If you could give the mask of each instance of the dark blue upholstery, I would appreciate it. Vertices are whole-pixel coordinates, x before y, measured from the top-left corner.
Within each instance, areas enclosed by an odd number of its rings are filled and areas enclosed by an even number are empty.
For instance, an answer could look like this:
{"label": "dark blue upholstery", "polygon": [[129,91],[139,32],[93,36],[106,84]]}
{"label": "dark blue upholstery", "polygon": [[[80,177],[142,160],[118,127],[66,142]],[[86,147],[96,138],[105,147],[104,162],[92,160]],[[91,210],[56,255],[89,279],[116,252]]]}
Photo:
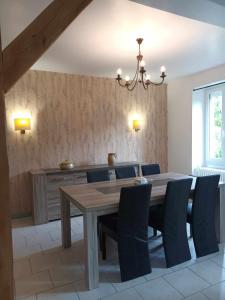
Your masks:
{"label": "dark blue upholstery", "polygon": [[195,249],[197,257],[203,256],[219,251],[215,228],[215,214],[216,202],[219,196],[218,191],[218,187],[220,175],[209,175],[211,176],[197,177],[195,189],[193,197],[193,205],[189,202],[188,208],[187,221],[191,224],[192,228],[192,232]]}
{"label": "dark blue upholstery", "polygon": [[98,182],[103,181],[109,181],[110,179],[108,170],[100,170],[96,171],[88,171],[87,174],[87,182],[90,183]]}
{"label": "dark blue upholstery", "polygon": [[132,166],[128,167],[119,167],[115,168],[116,178],[117,179],[123,179],[127,178],[136,177],[136,175],[135,168]]}
{"label": "dark blue upholstery", "polygon": [[163,244],[164,248],[167,267],[171,267],[191,259],[191,255],[190,252],[187,238],[186,225],[186,221],[187,205],[189,196],[191,190],[192,178],[177,180],[168,182],[167,187],[166,193],[165,200],[162,206],[158,206],[150,208],[149,219],[149,225],[154,228],[162,232],[163,240]]}
{"label": "dark blue upholstery", "polygon": [[150,164],[146,165],[143,165],[141,166],[142,170],[142,175],[145,176],[157,174],[160,174],[160,168],[159,164]]}
{"label": "dark blue upholstery", "polygon": [[120,200],[118,215],[114,214],[109,216],[104,216],[100,217],[101,226],[103,235],[103,249],[105,249],[105,234],[109,235],[118,242],[118,248],[120,268],[121,278],[122,281],[127,281],[151,272],[151,267],[148,246],[148,218],[149,204],[151,193],[151,185],[147,184],[144,185],[134,186],[121,189]]}

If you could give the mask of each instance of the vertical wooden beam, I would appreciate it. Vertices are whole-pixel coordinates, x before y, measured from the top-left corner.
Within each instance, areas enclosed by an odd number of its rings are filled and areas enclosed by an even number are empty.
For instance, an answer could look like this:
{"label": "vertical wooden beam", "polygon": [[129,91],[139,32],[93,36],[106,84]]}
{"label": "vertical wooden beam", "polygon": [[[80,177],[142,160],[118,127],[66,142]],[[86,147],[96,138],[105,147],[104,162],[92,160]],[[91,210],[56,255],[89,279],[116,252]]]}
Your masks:
{"label": "vertical wooden beam", "polygon": [[9,171],[7,150],[6,137],[6,124],[5,103],[5,99],[3,89],[3,58],[1,44],[1,31],[0,34],[0,300],[13,300],[13,291],[14,287],[13,280],[13,262],[12,247],[11,224],[10,208],[9,193]]}

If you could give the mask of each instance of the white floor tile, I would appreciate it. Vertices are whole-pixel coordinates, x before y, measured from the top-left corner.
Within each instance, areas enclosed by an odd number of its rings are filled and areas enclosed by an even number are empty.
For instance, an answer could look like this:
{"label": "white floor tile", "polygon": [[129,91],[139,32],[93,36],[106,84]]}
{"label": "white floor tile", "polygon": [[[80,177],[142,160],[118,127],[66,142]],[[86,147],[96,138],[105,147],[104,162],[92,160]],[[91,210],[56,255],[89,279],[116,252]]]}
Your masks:
{"label": "white floor tile", "polygon": [[222,267],[225,267],[225,253],[218,255],[212,258],[210,259],[218,265]]}
{"label": "white floor tile", "polygon": [[22,260],[15,261],[14,264],[14,279],[18,279],[23,277],[27,277],[31,275],[31,266],[29,260],[30,259],[20,259]]}
{"label": "white floor tile", "polygon": [[80,300],[96,300],[101,299],[104,297],[114,294],[116,291],[112,284],[108,283],[100,283],[99,288],[91,290],[87,290],[85,286],[83,279],[82,281],[80,281],[75,283],[75,288],[79,297]]}
{"label": "white floor tile", "polygon": [[50,238],[49,240],[41,243],[41,249],[44,251],[57,252],[62,249],[62,242],[59,240],[52,241]]}
{"label": "white floor tile", "polygon": [[173,287],[162,278],[158,278],[147,282],[143,284],[136,286],[135,289],[138,293],[144,300],[148,300],[152,299],[157,300],[166,300],[164,299],[171,300],[178,300],[183,298],[181,294],[176,291]]}
{"label": "white floor tile", "polygon": [[20,248],[25,247],[27,246],[27,242],[25,237],[23,233],[18,233],[20,234],[16,233],[18,234],[14,234],[12,235],[13,247],[16,248]]}
{"label": "white floor tile", "polygon": [[[111,278],[109,277],[110,280],[107,282],[111,282],[117,291],[121,291],[136,286],[145,282],[146,282],[146,278],[145,280],[144,276],[136,278],[136,279],[125,281],[127,282],[121,282],[120,280],[120,276],[118,272],[118,276],[115,278]],[[115,282],[116,280],[114,279],[117,279],[117,282]]]}
{"label": "white floor tile", "polygon": [[208,298],[204,295],[200,293],[199,293],[192,295],[184,299],[187,300],[208,300]]}
{"label": "white floor tile", "polygon": [[17,248],[15,247],[13,250],[13,255],[15,260],[17,260],[23,258],[27,258],[32,255],[35,254],[39,254],[43,251],[42,250],[40,245],[32,245],[34,246],[29,246]]}
{"label": "white floor tile", "polygon": [[84,272],[83,268],[79,265],[60,265],[62,266],[57,266],[49,269],[50,275],[52,279],[53,283],[55,287],[62,286],[71,283],[75,281],[83,280],[84,278]]}
{"label": "white floor tile", "polygon": [[130,288],[132,289],[129,289],[124,291],[118,292],[110,296],[105,297],[104,300],[142,300],[142,299],[135,290],[135,289]]}
{"label": "white floor tile", "polygon": [[186,268],[172,273],[164,276],[165,279],[177,290],[186,297],[198,292],[205,288],[206,288],[210,285],[209,284],[194,273]]}
{"label": "white floor tile", "polygon": [[79,300],[79,299],[75,291],[75,289],[73,285],[68,285],[66,286],[52,289],[45,292],[37,295],[37,300]]}
{"label": "white floor tile", "polygon": [[195,259],[191,259],[183,263],[176,265],[170,268],[174,271],[178,271],[183,269],[196,263],[196,260]]}
{"label": "white floor tile", "polygon": [[48,253],[46,254],[35,255],[30,258],[32,272],[35,273],[46,270],[50,269],[51,267],[55,267],[62,264],[58,254],[56,253]]}
{"label": "white floor tile", "polygon": [[28,277],[23,277],[19,279],[15,280],[16,292],[17,299],[28,297],[37,293],[53,288],[53,285],[50,278],[49,274],[46,270],[45,272],[41,272],[30,276]]}
{"label": "white floor tile", "polygon": [[26,236],[27,244],[29,246],[31,246],[39,244],[39,245],[43,243],[45,243],[51,240],[51,238],[48,232],[37,232],[37,233],[32,235]]}
{"label": "white floor tile", "polygon": [[219,266],[215,263],[212,261],[209,260],[202,262],[189,267],[192,271],[198,275],[206,281],[211,284],[214,284],[222,281],[225,280],[225,269]]}
{"label": "white floor tile", "polygon": [[201,292],[202,293],[209,299],[214,300],[224,300],[225,298],[225,282],[222,282],[206,289]]}
{"label": "white floor tile", "polygon": [[68,249],[64,249],[60,252],[60,256],[63,263],[66,264],[71,265],[79,263],[83,263],[84,261],[84,249],[80,247],[73,247]]}
{"label": "white floor tile", "polygon": [[152,273],[149,274],[144,276],[146,279],[147,280],[152,280],[162,276],[170,273],[174,271],[170,268],[152,268]]}

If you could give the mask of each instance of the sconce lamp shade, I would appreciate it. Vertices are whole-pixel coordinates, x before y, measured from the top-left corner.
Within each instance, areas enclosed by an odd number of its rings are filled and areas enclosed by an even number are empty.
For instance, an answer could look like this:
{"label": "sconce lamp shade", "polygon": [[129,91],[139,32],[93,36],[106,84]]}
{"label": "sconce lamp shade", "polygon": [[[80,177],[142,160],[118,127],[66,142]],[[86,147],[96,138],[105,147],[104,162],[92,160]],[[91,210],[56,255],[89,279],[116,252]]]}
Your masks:
{"label": "sconce lamp shade", "polygon": [[133,121],[133,128],[136,132],[140,130],[141,129],[140,120],[136,119],[134,120]]}
{"label": "sconce lamp shade", "polygon": [[16,118],[15,120],[14,118],[14,122],[15,130],[18,131],[18,130],[22,133],[20,134],[25,134],[26,129],[27,130],[30,130],[31,128],[30,122],[30,118]]}

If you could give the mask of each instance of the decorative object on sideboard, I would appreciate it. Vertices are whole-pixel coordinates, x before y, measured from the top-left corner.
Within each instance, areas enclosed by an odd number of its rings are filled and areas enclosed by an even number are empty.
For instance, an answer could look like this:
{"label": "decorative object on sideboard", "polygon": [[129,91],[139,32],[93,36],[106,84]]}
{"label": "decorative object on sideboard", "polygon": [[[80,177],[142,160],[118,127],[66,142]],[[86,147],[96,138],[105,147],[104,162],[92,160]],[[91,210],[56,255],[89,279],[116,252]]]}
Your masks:
{"label": "decorative object on sideboard", "polygon": [[116,161],[117,155],[116,153],[108,153],[108,165],[114,165]]}
{"label": "decorative object on sideboard", "polygon": [[138,119],[134,119],[133,122],[133,128],[135,132],[136,132],[140,131],[141,127],[140,120]]}
{"label": "decorative object on sideboard", "polygon": [[21,134],[25,134],[26,130],[31,130],[31,125],[30,118],[15,118],[14,121],[14,127],[16,131],[20,131]]}
{"label": "decorative object on sideboard", "polygon": [[117,80],[119,85],[126,88],[129,91],[135,90],[134,89],[138,83],[142,84],[145,90],[146,89],[147,90],[149,85],[153,84],[154,85],[159,85],[163,84],[166,74],[165,75],[166,70],[165,66],[161,66],[161,73],[160,78],[161,76],[161,81],[157,83],[150,80],[150,75],[145,69],[145,62],[144,62],[142,53],[140,48],[143,41],[143,38],[137,38],[136,40],[139,46],[139,52],[137,56],[137,67],[135,73],[135,74],[132,80],[129,79],[131,78],[127,75],[124,80],[121,75],[123,71],[119,68],[117,71],[117,75],[116,80]]}
{"label": "decorative object on sideboard", "polygon": [[60,169],[63,170],[69,170],[73,169],[75,165],[74,164],[72,161],[66,160],[64,161],[62,161],[59,165]]}

